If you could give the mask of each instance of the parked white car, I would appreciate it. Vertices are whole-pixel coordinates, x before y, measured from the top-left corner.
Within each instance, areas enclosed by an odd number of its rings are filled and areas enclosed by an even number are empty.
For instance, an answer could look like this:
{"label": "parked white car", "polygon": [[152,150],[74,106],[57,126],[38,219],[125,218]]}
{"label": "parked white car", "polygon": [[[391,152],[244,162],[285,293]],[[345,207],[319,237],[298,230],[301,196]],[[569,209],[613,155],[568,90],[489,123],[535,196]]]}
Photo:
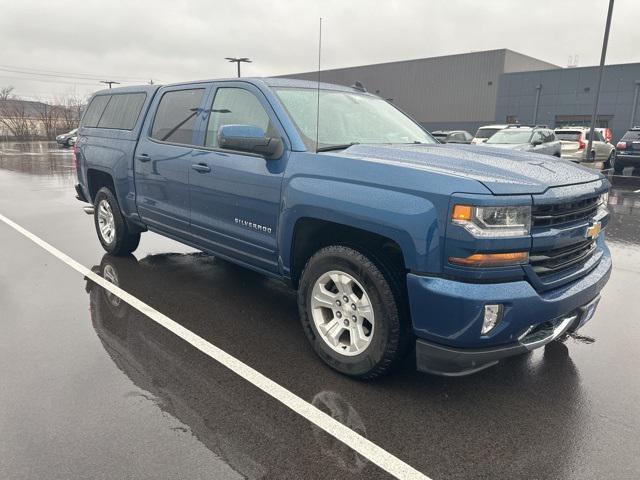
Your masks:
{"label": "parked white car", "polygon": [[557,139],[553,130],[546,127],[514,126],[512,125],[497,132],[481,145],[489,147],[502,148],[544,154],[559,157],[561,156],[561,143]]}
{"label": "parked white car", "polygon": [[612,164],[615,160],[616,150],[614,145],[607,142],[603,136],[599,131],[595,130],[590,156],[586,153],[588,142],[589,128],[584,126],[568,126],[554,129],[556,136],[561,142],[561,157],[583,165],[592,167],[600,170],[610,168]]}

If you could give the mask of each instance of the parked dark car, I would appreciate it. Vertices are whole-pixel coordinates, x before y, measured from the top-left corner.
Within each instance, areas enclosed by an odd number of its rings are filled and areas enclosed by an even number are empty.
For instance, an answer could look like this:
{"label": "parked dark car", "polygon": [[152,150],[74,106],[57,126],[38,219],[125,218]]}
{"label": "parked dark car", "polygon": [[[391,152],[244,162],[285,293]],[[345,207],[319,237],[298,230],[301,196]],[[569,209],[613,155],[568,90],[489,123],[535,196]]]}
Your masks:
{"label": "parked dark car", "polygon": [[432,136],[433,136],[442,143],[470,144],[473,137],[469,132],[462,130],[457,130],[453,131],[435,131],[431,132]]}
{"label": "parked dark car", "polygon": [[74,129],[66,133],[61,134],[56,137],[56,141],[59,145],[68,147],[74,145],[77,135],[78,129]]}
{"label": "parked dark car", "polygon": [[628,130],[616,145],[616,154],[612,163],[612,167],[615,173],[621,173],[625,167],[629,167],[640,168],[640,126],[635,126]]}

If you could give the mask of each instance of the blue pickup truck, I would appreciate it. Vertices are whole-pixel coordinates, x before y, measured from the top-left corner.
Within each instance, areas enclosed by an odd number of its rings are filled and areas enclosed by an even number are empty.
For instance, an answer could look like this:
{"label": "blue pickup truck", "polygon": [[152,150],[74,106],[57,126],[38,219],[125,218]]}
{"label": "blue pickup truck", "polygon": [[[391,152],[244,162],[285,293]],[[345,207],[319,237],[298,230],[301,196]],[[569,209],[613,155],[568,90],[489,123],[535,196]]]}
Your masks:
{"label": "blue pickup truck", "polygon": [[386,101],[359,88],[284,79],[232,79],[111,89],[95,93],[83,115],[75,148],[78,180],[77,196],[93,214],[98,237],[105,250],[114,255],[127,255],[137,248],[142,232],[149,230],[284,281],[297,290],[301,324],[316,354],[332,368],[350,376],[369,379],[385,374],[413,351],[419,370],[450,376],[470,374],[495,364],[502,358],[531,351],[578,329],[592,317],[613,264],[604,241],[609,183],[600,173],[552,157],[497,148],[440,144],[417,123]]}

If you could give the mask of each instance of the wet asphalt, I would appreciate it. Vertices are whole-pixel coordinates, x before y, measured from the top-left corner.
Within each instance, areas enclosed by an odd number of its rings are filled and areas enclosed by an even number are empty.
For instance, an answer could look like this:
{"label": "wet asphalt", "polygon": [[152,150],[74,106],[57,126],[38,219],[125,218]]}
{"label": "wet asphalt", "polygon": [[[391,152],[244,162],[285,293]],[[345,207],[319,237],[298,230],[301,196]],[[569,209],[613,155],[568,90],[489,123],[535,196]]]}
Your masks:
{"label": "wet asphalt", "polygon": [[[195,333],[253,367],[433,479],[640,479],[640,191],[640,177],[630,172],[610,178],[614,186],[609,201],[613,217],[606,231],[615,266],[594,319],[581,330],[581,336],[508,360],[479,374],[461,378],[442,378],[416,372],[410,360],[396,374],[372,383],[350,380],[324,366],[313,354],[298,323],[295,293],[280,283],[147,232],[134,256],[117,258],[105,255],[98,242],[91,217],[83,213],[73,190],[75,175],[71,151],[46,143],[0,144],[0,212],[94,271],[117,279],[121,287]],[[384,471],[109,293],[0,222],[0,479],[146,478],[150,479],[389,478]]]}

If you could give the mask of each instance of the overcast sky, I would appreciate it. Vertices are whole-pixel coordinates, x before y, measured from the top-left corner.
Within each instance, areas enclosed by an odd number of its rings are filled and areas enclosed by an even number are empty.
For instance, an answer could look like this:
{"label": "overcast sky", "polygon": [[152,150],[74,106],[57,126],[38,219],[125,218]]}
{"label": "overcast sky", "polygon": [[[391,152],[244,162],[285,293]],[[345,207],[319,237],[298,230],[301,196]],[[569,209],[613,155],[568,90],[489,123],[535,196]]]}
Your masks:
{"label": "overcast sky", "polygon": [[[18,95],[48,99],[74,92],[84,95],[100,88],[99,79],[138,83],[152,79],[161,83],[207,78],[235,76],[235,65],[224,62],[225,56],[248,56],[255,63],[243,65],[243,76],[266,76],[314,70],[317,64],[318,18],[323,16],[323,69],[500,48],[507,48],[563,66],[567,65],[569,57],[578,54],[580,66],[598,64],[608,2],[604,0],[379,0],[256,0],[252,1],[178,0],[3,0],[0,10],[0,85],[13,85]],[[616,0],[607,59],[608,64],[640,62],[640,0]],[[38,76],[8,70],[47,73]],[[57,77],[58,72],[80,78]]]}

